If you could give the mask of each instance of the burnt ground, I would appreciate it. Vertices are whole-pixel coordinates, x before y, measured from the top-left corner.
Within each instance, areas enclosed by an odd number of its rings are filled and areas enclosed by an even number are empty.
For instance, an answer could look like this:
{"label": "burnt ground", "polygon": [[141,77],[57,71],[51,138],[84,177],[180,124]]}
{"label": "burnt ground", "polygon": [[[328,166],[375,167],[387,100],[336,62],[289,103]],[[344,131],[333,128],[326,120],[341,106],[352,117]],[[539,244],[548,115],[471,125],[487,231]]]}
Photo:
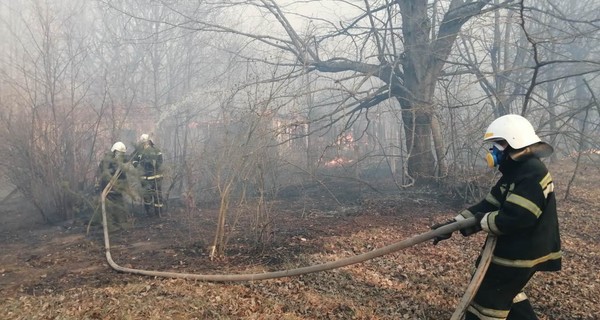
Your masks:
{"label": "burnt ground", "polygon": [[[102,231],[97,225],[86,233],[87,221],[81,219],[50,226],[41,224],[31,209],[24,206],[22,199],[12,198],[3,202],[0,211],[0,319],[449,319],[467,284],[472,267],[484,239],[483,233],[466,239],[458,234],[436,246],[424,243],[372,260],[334,270],[293,277],[249,282],[209,282],[142,276],[116,272],[106,263]],[[453,216],[460,206],[438,191],[422,189],[377,193],[343,184],[332,183],[328,192],[316,190],[312,193],[283,192],[283,197],[269,204],[273,222],[268,245],[252,247],[248,224],[242,219],[230,227],[234,229],[225,257],[211,260],[208,249],[214,237],[216,206],[200,205],[194,210],[173,206],[160,218],[147,218],[136,211],[132,228],[111,233],[111,254],[116,263],[126,267],[163,271],[205,274],[228,274],[255,273],[288,269],[332,261],[385,246],[429,230],[430,225]],[[554,174],[557,190],[564,254],[564,267],[560,273],[538,273],[530,283],[527,292],[541,319],[600,319],[600,278],[596,270],[599,263],[600,193],[598,186],[599,168],[586,165],[569,191],[572,196],[563,200],[570,177],[564,166],[557,166]],[[340,205],[330,198],[329,190],[337,195]]]}

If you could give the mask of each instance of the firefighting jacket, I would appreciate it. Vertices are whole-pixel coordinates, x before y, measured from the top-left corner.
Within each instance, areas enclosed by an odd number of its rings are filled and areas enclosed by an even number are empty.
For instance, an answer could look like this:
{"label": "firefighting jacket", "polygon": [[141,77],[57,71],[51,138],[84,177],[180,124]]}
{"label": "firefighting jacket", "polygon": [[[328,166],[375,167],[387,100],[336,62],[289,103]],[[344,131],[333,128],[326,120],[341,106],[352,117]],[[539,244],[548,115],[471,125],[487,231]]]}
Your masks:
{"label": "firefighting jacket", "polygon": [[527,268],[532,268],[538,271],[557,271],[561,269],[561,260],[562,254],[553,183],[552,178],[546,167],[540,159],[534,156],[529,156],[517,161],[507,156],[500,165],[499,170],[503,175],[482,201],[459,214],[466,218],[472,217],[477,213],[485,213],[480,224],[481,228],[489,233],[497,236],[497,243],[493,254],[492,263],[508,267]]}
{"label": "firefighting jacket", "polygon": [[163,161],[163,157],[161,152],[158,148],[153,145],[145,147],[139,147],[136,151],[134,156],[132,160],[133,164],[140,169],[143,179],[150,180],[156,179],[162,177],[161,168]]}
{"label": "firefighting jacket", "polygon": [[[109,153],[105,154],[100,162],[98,167],[99,185],[101,189],[104,189],[111,179],[117,170],[124,162],[120,159],[116,157],[114,151]],[[127,177],[125,171],[121,171],[120,176],[119,174],[118,179],[113,187],[110,191],[110,193],[120,193],[124,191],[127,187]]]}

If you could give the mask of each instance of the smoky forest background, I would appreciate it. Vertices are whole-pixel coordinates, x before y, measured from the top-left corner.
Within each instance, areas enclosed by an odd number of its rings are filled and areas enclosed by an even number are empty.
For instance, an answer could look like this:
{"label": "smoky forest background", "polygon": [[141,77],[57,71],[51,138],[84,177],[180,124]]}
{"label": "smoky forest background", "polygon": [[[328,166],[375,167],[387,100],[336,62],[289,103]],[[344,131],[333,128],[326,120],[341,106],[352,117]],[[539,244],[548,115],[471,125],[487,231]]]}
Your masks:
{"label": "smoky forest background", "polygon": [[[369,190],[375,182],[387,179],[391,192],[424,187],[438,188],[468,203],[485,194],[493,175],[483,160],[487,147],[481,142],[486,126],[496,117],[511,113],[521,114],[530,120],[542,138],[556,148],[549,162],[566,161],[572,162],[571,178],[581,174],[579,163],[598,165],[600,112],[598,100],[600,84],[600,1],[497,0],[303,1],[248,0],[223,1],[113,0],[1,0],[0,5],[0,139],[4,147],[0,155],[0,168],[6,197],[18,192],[32,205],[42,221],[49,224],[90,216],[93,211],[94,181],[99,160],[115,141],[124,141],[130,151],[140,134],[148,133],[165,155],[165,192],[169,205],[179,205],[193,214],[207,204],[219,208],[214,247],[223,254],[232,222],[242,216],[250,221],[257,242],[267,241],[273,212],[268,202],[290,192],[303,196],[304,186],[319,184],[326,190],[331,179],[341,179]],[[327,191],[322,195],[334,203],[342,201]]]}

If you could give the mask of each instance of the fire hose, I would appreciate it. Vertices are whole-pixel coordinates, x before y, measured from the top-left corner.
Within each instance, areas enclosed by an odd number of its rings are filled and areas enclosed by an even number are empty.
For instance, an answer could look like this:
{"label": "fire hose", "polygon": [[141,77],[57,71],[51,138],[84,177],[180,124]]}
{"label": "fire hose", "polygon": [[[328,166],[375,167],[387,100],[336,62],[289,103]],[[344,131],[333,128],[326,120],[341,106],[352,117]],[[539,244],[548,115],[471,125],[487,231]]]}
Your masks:
{"label": "fire hose", "polygon": [[[120,175],[122,169],[118,169],[101,193],[101,202],[105,252],[107,261],[111,268],[120,272],[157,277],[176,278],[215,282],[234,282],[262,280],[294,276],[330,270],[362,262],[407,248],[423,242],[431,240],[438,236],[451,233],[455,231],[473,226],[477,223],[476,218],[470,218],[453,223],[371,251],[342,259],[321,264],[285,270],[259,273],[237,274],[197,274],[148,270],[123,267],[114,262],[111,255],[106,210],[106,196]],[[495,236],[489,238],[483,251],[481,261],[458,307],[451,320],[461,319],[467,307],[475,294],[491,260],[492,253],[496,240]]]}

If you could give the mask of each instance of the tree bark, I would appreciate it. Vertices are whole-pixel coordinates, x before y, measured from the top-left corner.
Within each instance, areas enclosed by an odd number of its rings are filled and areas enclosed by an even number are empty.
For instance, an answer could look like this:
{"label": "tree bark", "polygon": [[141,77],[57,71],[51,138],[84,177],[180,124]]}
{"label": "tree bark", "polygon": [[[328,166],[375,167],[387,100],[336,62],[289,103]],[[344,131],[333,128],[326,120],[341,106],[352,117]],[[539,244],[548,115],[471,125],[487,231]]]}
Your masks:
{"label": "tree bark", "polygon": [[[441,134],[437,127],[432,131],[432,121],[434,113],[432,101],[434,95],[437,78],[441,72],[443,66],[449,55],[458,34],[463,24],[479,12],[491,0],[477,1],[466,3],[461,0],[453,0],[439,27],[436,39],[431,39],[431,22],[428,12],[428,1],[424,0],[399,1],[403,22],[403,31],[405,51],[401,62],[403,69],[402,82],[405,89],[398,98],[401,105],[406,138],[406,145],[409,153],[408,166],[409,174],[418,181],[426,181],[437,176],[436,155],[438,165],[443,165],[443,150],[440,137],[435,137],[431,133]],[[437,142],[434,149],[432,145],[434,137]]]}

